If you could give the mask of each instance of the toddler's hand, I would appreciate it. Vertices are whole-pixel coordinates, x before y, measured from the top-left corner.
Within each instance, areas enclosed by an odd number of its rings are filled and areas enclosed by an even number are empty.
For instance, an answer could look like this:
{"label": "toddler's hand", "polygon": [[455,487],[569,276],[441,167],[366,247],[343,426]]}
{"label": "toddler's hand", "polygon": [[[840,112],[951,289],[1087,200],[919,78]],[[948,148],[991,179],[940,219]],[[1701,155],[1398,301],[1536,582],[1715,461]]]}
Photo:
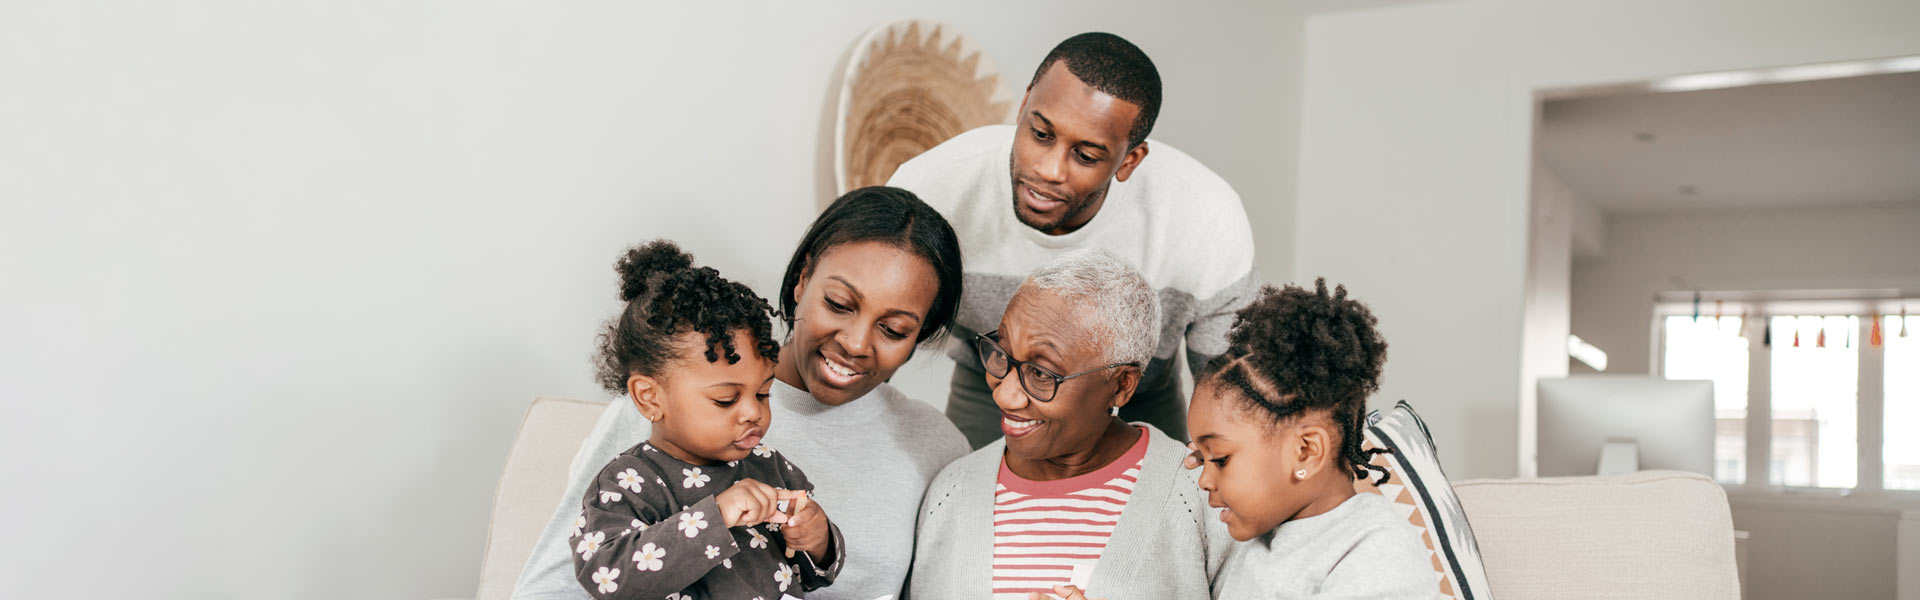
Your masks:
{"label": "toddler's hand", "polygon": [[816,562],[828,560],[827,553],[830,536],[829,522],[826,515],[816,502],[812,501],[807,492],[800,490],[778,490],[780,499],[788,501],[791,515],[780,530],[789,549],[806,552],[817,560]]}
{"label": "toddler's hand", "polygon": [[787,516],[776,509],[778,494],[782,491],[750,478],[743,478],[717,496],[716,500],[726,527],[749,526],[767,522],[785,523]]}

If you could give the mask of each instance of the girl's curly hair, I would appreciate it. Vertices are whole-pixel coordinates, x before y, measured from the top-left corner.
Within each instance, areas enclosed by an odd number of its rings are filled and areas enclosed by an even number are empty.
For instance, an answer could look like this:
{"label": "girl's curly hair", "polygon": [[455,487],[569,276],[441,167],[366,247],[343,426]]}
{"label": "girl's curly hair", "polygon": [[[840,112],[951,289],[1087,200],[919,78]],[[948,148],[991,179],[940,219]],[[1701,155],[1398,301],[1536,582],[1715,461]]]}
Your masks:
{"label": "girl's curly hair", "polygon": [[1280,289],[1264,285],[1255,301],[1238,312],[1228,337],[1228,351],[1208,362],[1199,379],[1236,391],[1246,404],[1277,426],[1310,411],[1325,411],[1340,432],[1339,463],[1357,478],[1368,478],[1373,469],[1381,472],[1376,484],[1386,480],[1386,469],[1369,464],[1372,452],[1362,452],[1362,430],[1367,397],[1377,391],[1388,345],[1376,330],[1377,320],[1363,303],[1348,298],[1344,286],[1337,286],[1330,295],[1325,279],[1320,277],[1313,292],[1292,284]]}
{"label": "girl's curly hair", "polygon": [[758,355],[775,361],[780,347],[771,332],[772,311],[768,303],[744,285],[724,279],[711,267],[693,267],[693,257],[663,238],[629,249],[614,265],[620,277],[620,299],[626,303],[622,313],[609,321],[598,338],[597,376],[601,385],[611,393],[625,393],[630,375],[659,376],[664,368],[680,358],[681,349],[674,338],[683,333],[697,332],[705,335],[704,358],[713,363],[724,357],[730,365],[741,360],[731,332],[744,329],[751,334]]}

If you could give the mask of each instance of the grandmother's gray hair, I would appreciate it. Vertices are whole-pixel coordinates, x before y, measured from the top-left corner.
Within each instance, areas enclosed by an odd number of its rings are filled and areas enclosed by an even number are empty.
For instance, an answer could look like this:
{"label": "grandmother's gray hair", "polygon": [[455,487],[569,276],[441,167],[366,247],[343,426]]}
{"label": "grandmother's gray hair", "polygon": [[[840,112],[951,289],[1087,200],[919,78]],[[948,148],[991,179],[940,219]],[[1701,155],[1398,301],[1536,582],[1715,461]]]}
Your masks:
{"label": "grandmother's gray hair", "polygon": [[1105,360],[1109,363],[1136,363],[1144,369],[1157,349],[1161,317],[1161,309],[1153,289],[1133,265],[1110,252],[1096,249],[1077,249],[1050,260],[1028,276],[1021,287],[1052,291],[1064,298],[1087,306],[1083,321],[1105,336]]}

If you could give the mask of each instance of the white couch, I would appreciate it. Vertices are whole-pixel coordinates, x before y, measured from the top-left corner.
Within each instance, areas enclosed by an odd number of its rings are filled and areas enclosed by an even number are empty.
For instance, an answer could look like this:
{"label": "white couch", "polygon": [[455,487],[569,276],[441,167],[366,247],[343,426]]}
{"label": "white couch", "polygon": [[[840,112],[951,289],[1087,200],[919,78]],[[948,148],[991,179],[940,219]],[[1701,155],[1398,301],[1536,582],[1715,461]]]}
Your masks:
{"label": "white couch", "polygon": [[[1724,490],[1709,478],[1689,473],[1651,471],[1616,476],[1537,479],[1471,480],[1454,483],[1478,541],[1494,597],[1504,600],[1539,598],[1739,598],[1730,510]],[[560,498],[571,459],[606,404],[541,396],[531,403],[499,482],[477,598],[507,598],[534,541]]]}

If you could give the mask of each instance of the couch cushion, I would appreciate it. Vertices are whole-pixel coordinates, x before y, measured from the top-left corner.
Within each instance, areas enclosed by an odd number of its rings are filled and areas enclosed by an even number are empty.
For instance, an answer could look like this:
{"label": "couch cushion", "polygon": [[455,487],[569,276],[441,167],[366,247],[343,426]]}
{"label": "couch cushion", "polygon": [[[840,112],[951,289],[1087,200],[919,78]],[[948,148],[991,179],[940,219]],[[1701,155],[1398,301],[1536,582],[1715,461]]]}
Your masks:
{"label": "couch cushion", "polygon": [[1703,475],[1672,471],[1644,471],[1611,476],[1500,480],[1469,480],[1453,486],[1473,521],[1494,593],[1502,600],[1537,598],[1640,598],[1731,599],[1740,597],[1730,511],[1723,488]]}
{"label": "couch cushion", "polygon": [[566,486],[571,461],[607,406],[605,402],[581,401],[555,397],[538,397],[528,408],[499,481],[495,497],[477,599],[508,598],[539,534],[552,515]]}
{"label": "couch cushion", "polygon": [[1371,463],[1388,468],[1389,478],[1377,486],[1370,480],[1355,481],[1357,491],[1380,494],[1390,500],[1394,509],[1412,524],[1422,529],[1422,537],[1430,553],[1439,597],[1469,600],[1491,598],[1473,529],[1438,462],[1436,447],[1425,425],[1407,402],[1401,401],[1386,413],[1375,410],[1368,415],[1362,449],[1383,449],[1387,451],[1373,454]]}

